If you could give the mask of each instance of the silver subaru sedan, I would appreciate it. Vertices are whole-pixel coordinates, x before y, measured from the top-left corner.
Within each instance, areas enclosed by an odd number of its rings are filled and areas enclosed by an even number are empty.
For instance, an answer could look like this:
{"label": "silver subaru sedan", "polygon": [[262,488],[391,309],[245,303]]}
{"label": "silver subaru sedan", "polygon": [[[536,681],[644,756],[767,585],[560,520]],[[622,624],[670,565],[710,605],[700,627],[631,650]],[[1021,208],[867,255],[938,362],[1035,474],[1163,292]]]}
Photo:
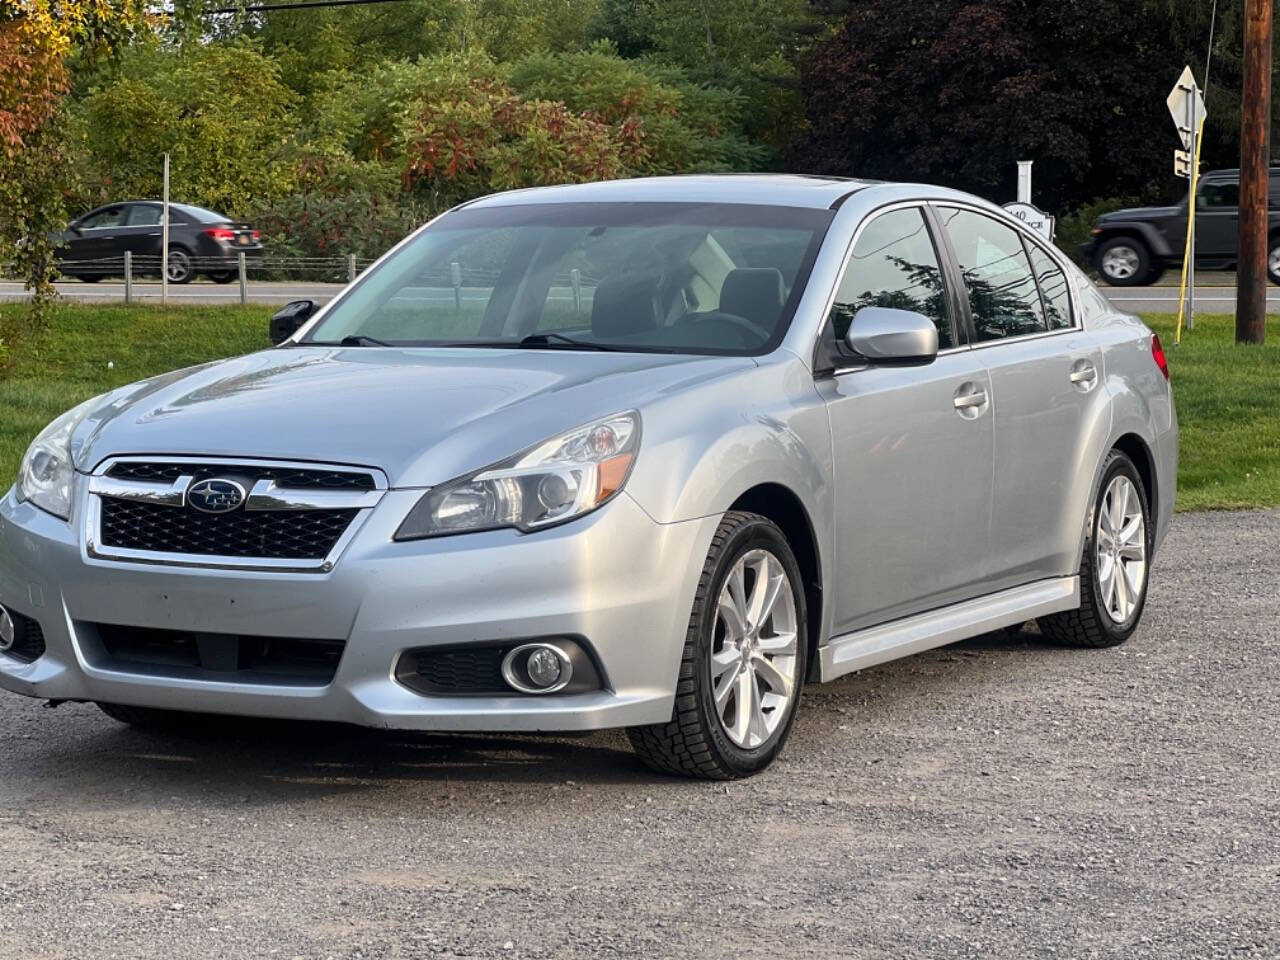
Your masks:
{"label": "silver subaru sedan", "polygon": [[768,766],[789,737],[803,686],[1033,618],[1049,638],[1088,648],[1123,643],[1141,620],[1151,563],[1173,516],[1178,429],[1160,340],[1134,316],[1118,312],[1060,252],[996,206],[965,194],[926,186],[780,176],[701,176],[576,185],[506,193],[461,205],[405,240],[322,310],[296,303],[273,319],[276,348],[163,376],[109,392],[62,415],[34,440],[0,509],[0,688],[51,701],[93,701],[116,720],[171,730],[212,714],[321,720],[409,730],[576,731],[623,726],[642,759],[658,771],[707,778],[738,778]]}

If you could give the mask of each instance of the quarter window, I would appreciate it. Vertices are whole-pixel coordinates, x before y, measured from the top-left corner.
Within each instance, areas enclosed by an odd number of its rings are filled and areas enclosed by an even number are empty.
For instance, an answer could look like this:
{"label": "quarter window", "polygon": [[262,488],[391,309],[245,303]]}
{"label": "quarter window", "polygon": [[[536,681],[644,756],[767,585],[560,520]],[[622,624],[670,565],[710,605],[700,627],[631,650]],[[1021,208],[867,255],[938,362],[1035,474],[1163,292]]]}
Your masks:
{"label": "quarter window", "polygon": [[941,265],[920,208],[905,208],[880,215],[863,230],[855,246],[836,296],[830,317],[836,339],[843,340],[857,311],[869,305],[914,311],[927,317],[938,327],[939,349],[945,349],[956,345],[947,305]]}
{"label": "quarter window", "polygon": [[987,216],[952,208],[941,208],[939,212],[955,252],[965,283],[978,343],[1045,332],[1049,329],[1034,275],[1020,236],[1015,230]]}
{"label": "quarter window", "polygon": [[1050,256],[1034,243],[1027,243],[1036,280],[1039,286],[1049,330],[1065,329],[1072,326],[1071,306],[1067,280],[1065,274]]}

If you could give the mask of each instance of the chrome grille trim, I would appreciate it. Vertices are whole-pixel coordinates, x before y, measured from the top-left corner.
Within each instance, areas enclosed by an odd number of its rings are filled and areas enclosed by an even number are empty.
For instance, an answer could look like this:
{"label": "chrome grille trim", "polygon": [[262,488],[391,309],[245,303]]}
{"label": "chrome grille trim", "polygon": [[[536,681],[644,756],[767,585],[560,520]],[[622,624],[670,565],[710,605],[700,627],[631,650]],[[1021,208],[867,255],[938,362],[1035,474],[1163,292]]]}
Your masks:
{"label": "chrome grille trim", "polygon": [[[86,486],[84,555],[87,561],[126,562],[183,567],[279,572],[320,573],[330,572],[371,511],[385,495],[388,485],[385,475],[377,469],[301,461],[282,461],[232,457],[210,457],[132,456],[107,459],[94,470]],[[256,480],[243,508],[247,512],[291,512],[311,510],[356,510],[355,516],[324,558],[315,560],[226,556],[130,549],[102,543],[102,502],[104,497],[173,508],[186,508],[186,491],[203,471],[234,475],[237,467],[286,471],[345,473],[372,480],[373,490],[358,488],[280,487],[274,479]],[[108,474],[121,463],[157,464],[191,466],[172,482],[119,479]]]}

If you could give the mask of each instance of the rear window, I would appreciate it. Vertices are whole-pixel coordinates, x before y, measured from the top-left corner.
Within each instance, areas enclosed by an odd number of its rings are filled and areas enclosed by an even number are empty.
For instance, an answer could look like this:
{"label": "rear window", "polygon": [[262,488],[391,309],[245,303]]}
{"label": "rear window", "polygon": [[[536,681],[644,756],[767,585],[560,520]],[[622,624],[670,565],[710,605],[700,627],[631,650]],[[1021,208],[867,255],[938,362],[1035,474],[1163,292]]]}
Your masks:
{"label": "rear window", "polygon": [[228,222],[230,218],[222,214],[200,207],[179,203],[171,203],[169,207],[184,214],[197,222],[212,223]]}

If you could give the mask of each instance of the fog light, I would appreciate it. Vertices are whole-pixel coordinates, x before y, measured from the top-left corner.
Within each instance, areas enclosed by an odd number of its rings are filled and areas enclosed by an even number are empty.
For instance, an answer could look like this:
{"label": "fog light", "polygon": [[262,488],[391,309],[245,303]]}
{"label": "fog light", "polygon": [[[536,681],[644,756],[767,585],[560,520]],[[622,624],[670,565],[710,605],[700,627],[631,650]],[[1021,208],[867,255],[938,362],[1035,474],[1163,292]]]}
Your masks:
{"label": "fog light", "polygon": [[16,626],[7,609],[0,605],[0,652],[6,652],[14,646],[16,639]]}
{"label": "fog light", "polygon": [[508,653],[502,662],[502,674],[507,683],[517,691],[528,694],[542,694],[553,693],[565,688],[572,678],[573,666],[568,654],[556,644],[542,642],[522,645]]}
{"label": "fog light", "polygon": [[560,658],[548,648],[540,648],[533,651],[527,659],[525,669],[528,676],[533,685],[542,688],[551,687],[558,681],[563,670]]}

